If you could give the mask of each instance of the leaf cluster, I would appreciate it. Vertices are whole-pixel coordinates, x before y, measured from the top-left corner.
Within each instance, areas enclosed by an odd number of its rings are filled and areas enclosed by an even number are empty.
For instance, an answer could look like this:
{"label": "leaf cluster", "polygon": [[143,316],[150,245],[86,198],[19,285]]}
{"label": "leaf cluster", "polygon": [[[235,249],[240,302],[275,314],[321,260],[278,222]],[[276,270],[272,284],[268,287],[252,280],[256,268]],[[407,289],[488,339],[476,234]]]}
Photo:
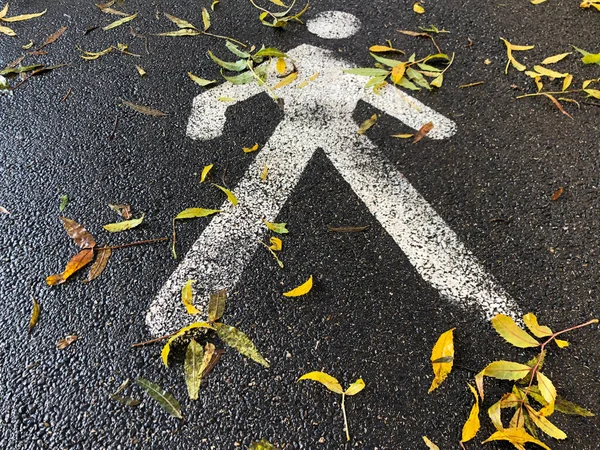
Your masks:
{"label": "leaf cluster", "polygon": [[284,28],[291,21],[295,21],[299,23],[303,23],[300,18],[309,8],[309,0],[306,4],[303,9],[296,13],[291,12],[295,5],[296,0],[293,0],[288,8],[281,0],[270,0],[270,2],[285,9],[281,11],[273,12],[262,7],[256,4],[254,0],[250,0],[250,3],[256,8],[261,11],[259,19],[262,24],[269,27],[280,28]]}

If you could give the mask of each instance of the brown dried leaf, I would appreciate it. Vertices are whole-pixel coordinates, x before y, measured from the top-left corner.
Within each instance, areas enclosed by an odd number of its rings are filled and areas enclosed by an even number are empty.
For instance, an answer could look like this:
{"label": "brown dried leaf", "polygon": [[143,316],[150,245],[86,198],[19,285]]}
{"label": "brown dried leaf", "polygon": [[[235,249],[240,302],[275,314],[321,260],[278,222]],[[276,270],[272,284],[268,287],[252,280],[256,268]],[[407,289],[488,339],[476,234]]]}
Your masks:
{"label": "brown dried leaf", "polygon": [[69,261],[63,273],[48,276],[46,280],[47,284],[51,286],[64,283],[69,277],[84,267],[92,261],[93,257],[93,249],[83,249]]}
{"label": "brown dried leaf", "polygon": [[122,104],[136,111],[146,115],[153,116],[166,116],[166,113],[162,112],[162,111],[145,106],[136,104],[125,100],[122,101]]}
{"label": "brown dried leaf", "polygon": [[371,226],[369,225],[365,226],[350,226],[334,227],[328,226],[328,230],[332,232],[349,233],[361,232],[366,230]]}
{"label": "brown dried leaf", "polygon": [[127,220],[132,219],[131,206],[127,204],[108,204],[109,208]]}
{"label": "brown dried leaf", "polygon": [[60,217],[68,234],[74,241],[77,246],[83,249],[88,248],[92,248],[96,246],[96,243],[92,235],[82,226],[76,222],[68,218],[64,217]]}
{"label": "brown dried leaf", "polygon": [[564,191],[564,189],[565,188],[561,187],[555,191],[551,198],[552,201],[555,201],[559,199],[562,195]]}
{"label": "brown dried leaf", "polygon": [[572,119],[574,118],[567,112],[564,109],[558,100],[553,96],[549,94],[545,93],[543,93],[545,96],[549,98],[560,111],[562,113]]}
{"label": "brown dried leaf", "polygon": [[86,281],[90,282],[99,277],[105,269],[107,265],[109,259],[112,253],[111,247],[105,247],[107,248],[98,249],[96,259],[94,263],[91,267]]}
{"label": "brown dried leaf", "polygon": [[428,122],[421,127],[417,133],[414,138],[413,143],[414,144],[418,142],[432,130],[434,126],[432,122]]}
{"label": "brown dried leaf", "polygon": [[65,348],[74,342],[78,339],[78,335],[69,335],[64,338],[59,340],[56,344],[56,347],[61,350]]}
{"label": "brown dried leaf", "polygon": [[32,295],[33,306],[32,313],[29,325],[29,331],[28,331],[30,334],[37,323],[40,313],[40,305]]}
{"label": "brown dried leaf", "polygon": [[58,30],[54,33],[47,37],[47,38],[44,42],[37,50],[38,51],[47,46],[53,43],[61,37],[67,29],[67,28],[68,27],[64,26]]}

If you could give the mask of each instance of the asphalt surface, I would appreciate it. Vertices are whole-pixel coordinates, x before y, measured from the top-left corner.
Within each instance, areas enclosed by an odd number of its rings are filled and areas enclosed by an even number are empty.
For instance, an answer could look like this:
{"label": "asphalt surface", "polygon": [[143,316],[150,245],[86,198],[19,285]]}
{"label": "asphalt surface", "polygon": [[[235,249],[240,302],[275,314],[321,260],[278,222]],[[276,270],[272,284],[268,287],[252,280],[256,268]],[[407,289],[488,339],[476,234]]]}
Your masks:
{"label": "asphalt surface", "polygon": [[[253,157],[240,151],[251,142],[265,143],[283,114],[266,95],[232,106],[223,136],[210,142],[193,141],[184,134],[193,98],[203,90],[187,78],[187,70],[209,79],[219,77],[218,67],[205,56],[209,48],[225,55],[224,41],[208,37],[180,38],[149,37],[148,56],[142,39],[131,36],[128,26],[83,34],[88,27],[106,24],[118,17],[101,14],[90,2],[11,1],[9,15],[48,9],[44,17],[13,25],[18,38],[0,37],[0,67],[17,58],[30,38],[38,43],[65,24],[66,34],[47,49],[50,54],[25,61],[71,65],[25,82],[10,96],[0,96],[0,204],[13,214],[0,216],[0,327],[2,334],[0,447],[8,449],[245,448],[262,437],[286,449],[425,449],[420,436],[426,435],[444,449],[456,448],[473,399],[465,384],[490,361],[504,359],[528,360],[534,352],[513,349],[474,311],[446,302],[420,276],[319,150],[277,219],[290,224],[283,254],[287,269],[278,269],[268,252],[258,250],[230,298],[224,321],[246,331],[272,366],[267,370],[228,349],[203,385],[199,401],[188,400],[182,369],[183,347],[176,348],[169,370],[160,362],[160,344],[131,349],[130,344],[149,339],[144,319],[150,302],[177,265],[165,243],[116,251],[102,277],[87,285],[75,279],[53,289],[43,284],[46,276],[60,271],[75,250],[58,219],[59,195],[72,198],[63,214],[83,224],[101,242],[115,244],[170,235],[171,218],[187,206],[218,207],[223,194],[197,182],[202,166],[215,162],[215,177],[234,187]],[[600,107],[565,104],[574,121],[559,113],[546,98],[514,100],[520,93],[533,92],[531,80],[513,70],[503,75],[506,54],[499,37],[537,47],[518,56],[527,66],[576,46],[598,53],[600,14],[566,1],[549,1],[541,5],[464,2],[425,3],[426,15],[416,16],[410,2],[315,2],[305,17],[337,8],[359,16],[363,26],[358,35],[338,41],[321,40],[296,23],[283,32],[262,26],[250,3],[221,1],[213,15],[213,31],[250,43],[288,50],[304,42],[328,48],[360,66],[372,66],[367,47],[389,39],[405,51],[433,51],[427,43],[395,32],[433,24],[452,31],[436,39],[444,51],[457,53],[442,90],[412,95],[457,123],[458,133],[447,141],[422,140],[417,146],[388,136],[410,130],[385,114],[367,134],[440,214],[485,267],[522,307],[556,330],[600,316],[598,301],[598,216]],[[600,412],[598,330],[595,326],[570,334],[570,348],[551,351],[544,370],[564,397]],[[140,15],[131,23],[139,33],[148,35],[176,28],[156,11],[167,12],[201,25],[201,9],[209,1],[128,2],[119,8]],[[171,418],[135,385],[124,393],[143,400],[138,408],[127,408],[107,398],[123,380],[140,376],[158,383],[180,399],[185,421]],[[367,389],[346,402],[352,442],[345,442],[338,396],[313,383],[295,383],[304,372],[324,369],[346,385],[362,376]],[[541,438],[554,449],[599,449],[599,419],[555,415],[553,421],[569,435],[564,442]],[[456,366],[450,377],[435,393],[426,394],[432,378],[429,356],[438,334],[456,326]],[[137,213],[147,213],[144,225],[123,235],[108,235],[100,226],[118,219],[106,204],[127,201]],[[82,61],[76,46],[96,51],[124,41],[139,58],[113,53],[95,61]],[[209,222],[202,218],[179,228],[179,252],[182,256]],[[598,66],[585,67],[573,56],[560,69],[576,74],[576,82],[600,76]],[[306,297],[285,300],[280,294],[313,274],[316,288]],[[509,449],[509,444],[478,444],[494,431],[482,411],[482,431],[466,448]],[[119,106],[122,98],[169,113],[163,118],[148,117]],[[31,284],[43,311],[37,328],[28,336]],[[327,225],[371,225],[366,233],[347,235],[330,234]],[[511,384],[490,382],[484,409]],[[357,125],[377,111],[363,102],[354,113]],[[81,338],[65,350],[56,350],[55,342],[69,333]],[[482,86],[461,90],[458,85],[485,80]],[[559,201],[549,200],[559,186],[566,189]],[[134,70],[137,63],[149,73],[143,80]]]}

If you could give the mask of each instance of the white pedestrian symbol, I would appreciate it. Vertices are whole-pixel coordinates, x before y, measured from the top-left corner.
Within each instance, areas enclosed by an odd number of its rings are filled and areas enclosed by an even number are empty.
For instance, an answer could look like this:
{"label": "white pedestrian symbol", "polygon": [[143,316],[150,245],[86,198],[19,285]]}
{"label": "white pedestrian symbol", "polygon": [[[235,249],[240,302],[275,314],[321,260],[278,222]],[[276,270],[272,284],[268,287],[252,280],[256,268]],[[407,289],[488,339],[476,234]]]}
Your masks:
{"label": "white pedestrian symbol", "polygon": [[[464,306],[477,306],[487,319],[499,312],[512,315],[518,311],[515,302],[484,270],[476,259],[429,204],[366,136],[358,134],[352,115],[359,100],[363,100],[417,131],[424,123],[433,122],[434,127],[427,136],[433,139],[445,139],[455,134],[455,123],[389,84],[377,94],[364,87],[365,77],[342,73],[355,65],[339,59],[332,52],[309,45],[301,45],[288,52],[301,75],[297,81],[277,91],[285,101],[284,117],[234,189],[240,204],[233,208],[227,201],[219,208],[224,211],[213,218],[154,299],[147,315],[147,323],[153,336],[165,334],[187,325],[192,320],[180,300],[180,290],[187,280],[195,279],[196,305],[205,305],[209,294],[219,289],[232,290],[240,280],[245,267],[256,251],[267,230],[262,220],[275,221],[316,150],[322,149],[340,174],[400,248],[423,279],[439,291],[441,296]],[[236,85],[225,83],[196,96],[187,130],[189,138],[205,140],[222,136],[228,103],[220,101],[219,97],[229,97],[239,102],[265,92],[258,84]],[[319,76],[302,88],[297,87],[303,76],[307,78],[317,72]],[[265,165],[269,171],[268,182],[261,182],[260,175]],[[271,86],[277,81],[273,73],[267,81]],[[356,28],[357,19],[347,23]]]}

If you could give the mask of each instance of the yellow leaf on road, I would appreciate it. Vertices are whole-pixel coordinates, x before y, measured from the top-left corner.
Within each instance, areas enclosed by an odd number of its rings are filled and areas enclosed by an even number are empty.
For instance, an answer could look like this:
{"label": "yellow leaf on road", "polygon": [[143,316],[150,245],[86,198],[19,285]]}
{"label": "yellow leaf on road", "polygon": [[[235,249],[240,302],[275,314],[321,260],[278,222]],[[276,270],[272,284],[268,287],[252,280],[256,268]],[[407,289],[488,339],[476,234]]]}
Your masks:
{"label": "yellow leaf on road", "polygon": [[418,14],[422,14],[426,11],[425,10],[422,5],[418,2],[413,5],[413,11]]}
{"label": "yellow leaf on road", "polygon": [[307,281],[301,285],[287,292],[283,293],[284,296],[289,297],[296,297],[301,296],[306,294],[312,289],[313,283],[313,279],[312,274]]}
{"label": "yellow leaf on road", "polygon": [[203,87],[205,87],[216,82],[216,80],[208,80],[197,76],[190,72],[187,72],[189,78],[197,84]]}
{"label": "yellow leaf on road", "polygon": [[324,385],[328,389],[333,392],[340,394],[344,393],[343,389],[338,380],[325,372],[317,371],[306,373],[306,374],[300,377],[297,381],[306,380],[311,380],[316,381]]}
{"label": "yellow leaf on road", "polygon": [[[431,357],[434,375],[434,378],[428,392],[430,393],[439,387],[452,370],[453,364],[454,353],[453,332],[455,328],[453,328],[440,335],[432,350]],[[447,358],[442,360],[443,362],[439,360],[443,358]]]}
{"label": "yellow leaf on road", "polygon": [[[38,13],[27,14],[10,17],[5,17],[0,18],[0,21],[9,22],[14,22],[23,21],[42,16],[43,15],[48,11],[46,10],[43,11]],[[5,6],[5,10],[7,8],[8,4]]]}
{"label": "yellow leaf on road", "polygon": [[192,338],[187,348],[184,363],[184,367],[185,379],[190,399],[197,400],[201,381],[202,371],[202,367],[201,367],[204,357],[204,350],[200,344],[199,344]]}
{"label": "yellow leaf on road", "polygon": [[532,334],[539,338],[546,337],[552,335],[552,330],[548,327],[539,325],[537,318],[533,313],[528,313],[523,316],[523,320],[525,324]]}
{"label": "yellow leaf on road", "polygon": [[571,52],[566,52],[568,53],[563,53],[548,57],[543,60],[541,64],[545,65],[552,64],[553,64],[560,61],[565,58],[569,55],[573,53]]}
{"label": "yellow leaf on road", "polygon": [[200,181],[202,183],[205,181],[206,177],[212,168],[214,164],[210,164],[206,166],[202,169]]}
{"label": "yellow leaf on road", "polygon": [[260,144],[256,143],[251,147],[243,147],[243,152],[246,153],[250,153],[255,151],[258,150]]}
{"label": "yellow leaf on road", "polygon": [[161,358],[165,366],[168,367],[168,358],[173,341],[174,341],[182,336],[187,332],[193,329],[200,328],[205,328],[209,329],[214,330],[214,327],[210,324],[206,322],[195,322],[190,325],[185,327],[181,329],[172,336],[171,336],[167,342],[164,346],[161,352]]}
{"label": "yellow leaf on road", "polygon": [[298,74],[298,72],[292,72],[292,73],[285,77],[272,88],[273,90],[278,89],[290,84],[291,83],[297,78]]}
{"label": "yellow leaf on road", "polygon": [[177,25],[179,29],[190,29],[197,30],[197,29],[194,25],[187,21],[183,19],[178,18],[169,14],[165,13],[164,15],[171,21]]}
{"label": "yellow leaf on road", "polygon": [[276,68],[277,72],[281,75],[284,75],[286,70],[286,64],[284,58],[278,58],[276,64]]}
{"label": "yellow leaf on road", "polygon": [[551,437],[557,439],[566,439],[567,435],[561,430],[552,423],[545,417],[536,412],[532,407],[527,404],[524,405],[529,413],[529,416],[536,426],[546,434]]}
{"label": "yellow leaf on road", "polygon": [[29,325],[29,329],[28,331],[30,334],[38,321],[40,313],[40,305],[32,295],[33,307]]}
{"label": "yellow leaf on road", "polygon": [[493,318],[491,320],[494,329],[507,341],[513,345],[520,348],[537,347],[541,344],[525,331],[518,326],[511,317],[502,314],[498,314]]}
{"label": "yellow leaf on road", "polygon": [[536,377],[540,393],[548,404],[553,406],[556,400],[557,394],[556,389],[550,379],[539,371],[536,373]]}
{"label": "yellow leaf on road", "polygon": [[16,33],[11,28],[4,26],[0,25],[0,33],[10,36],[16,36]]}
{"label": "yellow leaf on road", "polygon": [[104,32],[105,31],[116,28],[117,27],[131,21],[136,18],[138,14],[136,12],[135,14],[123,18],[113,22],[107,26],[103,27]]}
{"label": "yellow leaf on road", "polygon": [[479,430],[480,426],[479,411],[479,401],[477,393],[474,387],[469,384],[468,386],[475,398],[475,403],[472,408],[469,416],[467,420],[463,426],[462,433],[461,442],[466,442],[474,438]]}
{"label": "yellow leaf on road", "polygon": [[248,336],[236,328],[222,323],[214,323],[217,334],[222,341],[236,350],[241,354],[268,368],[271,366],[269,364],[260,353]]}
{"label": "yellow leaf on road", "polygon": [[427,437],[426,436],[422,436],[424,442],[430,450],[440,450],[440,448]]}
{"label": "yellow leaf on road", "polygon": [[270,249],[274,251],[281,251],[282,249],[282,240],[276,237],[271,237],[270,240],[271,246],[267,247]]}
{"label": "yellow leaf on road", "polygon": [[103,226],[104,229],[110,232],[119,232],[131,229],[136,227],[140,225],[143,221],[145,214],[142,214],[141,218],[109,224]]}
{"label": "yellow leaf on road", "polygon": [[562,73],[548,69],[544,67],[539,65],[535,65],[534,68],[535,71],[540,74],[546,76],[553,78],[562,78],[566,77],[569,73]]}
{"label": "yellow leaf on road", "polygon": [[527,376],[532,371],[532,367],[527,365],[509,361],[500,360],[491,363],[478,374],[476,375],[475,379],[481,400],[484,400],[483,381],[483,377],[486,376],[498,379],[507,380],[519,380]]}
{"label": "yellow leaf on road", "polygon": [[237,206],[238,204],[238,200],[234,193],[228,189],[219,185],[213,183],[214,186],[218,188],[226,194],[228,200],[233,206]]}
{"label": "yellow leaf on road", "polygon": [[494,441],[507,441],[515,445],[520,445],[522,446],[528,443],[533,443],[538,445],[546,450],[552,450],[547,445],[530,435],[522,428],[508,428],[500,431],[497,431],[490,436],[487,440],[483,441],[483,443]]}
{"label": "yellow leaf on road", "polygon": [[355,395],[361,391],[365,388],[365,384],[362,378],[360,378],[357,380],[348,387],[344,393],[346,395],[351,396]]}
{"label": "yellow leaf on road", "polygon": [[277,223],[269,222],[263,219],[263,221],[267,227],[269,229],[274,232],[281,234],[286,234],[289,232],[286,227],[286,223]]}
{"label": "yellow leaf on road", "polygon": [[361,135],[363,134],[375,124],[378,118],[377,114],[374,114],[368,119],[363,122],[360,126],[358,130],[358,134]]}
{"label": "yellow leaf on road", "polygon": [[221,210],[217,210],[202,208],[187,208],[178,214],[175,218],[176,220],[204,217],[221,212]]}
{"label": "yellow leaf on road", "polygon": [[193,292],[192,283],[197,282],[194,280],[188,280],[182,289],[181,294],[182,303],[186,308],[188,314],[193,315],[199,314],[200,312],[193,304]]}

